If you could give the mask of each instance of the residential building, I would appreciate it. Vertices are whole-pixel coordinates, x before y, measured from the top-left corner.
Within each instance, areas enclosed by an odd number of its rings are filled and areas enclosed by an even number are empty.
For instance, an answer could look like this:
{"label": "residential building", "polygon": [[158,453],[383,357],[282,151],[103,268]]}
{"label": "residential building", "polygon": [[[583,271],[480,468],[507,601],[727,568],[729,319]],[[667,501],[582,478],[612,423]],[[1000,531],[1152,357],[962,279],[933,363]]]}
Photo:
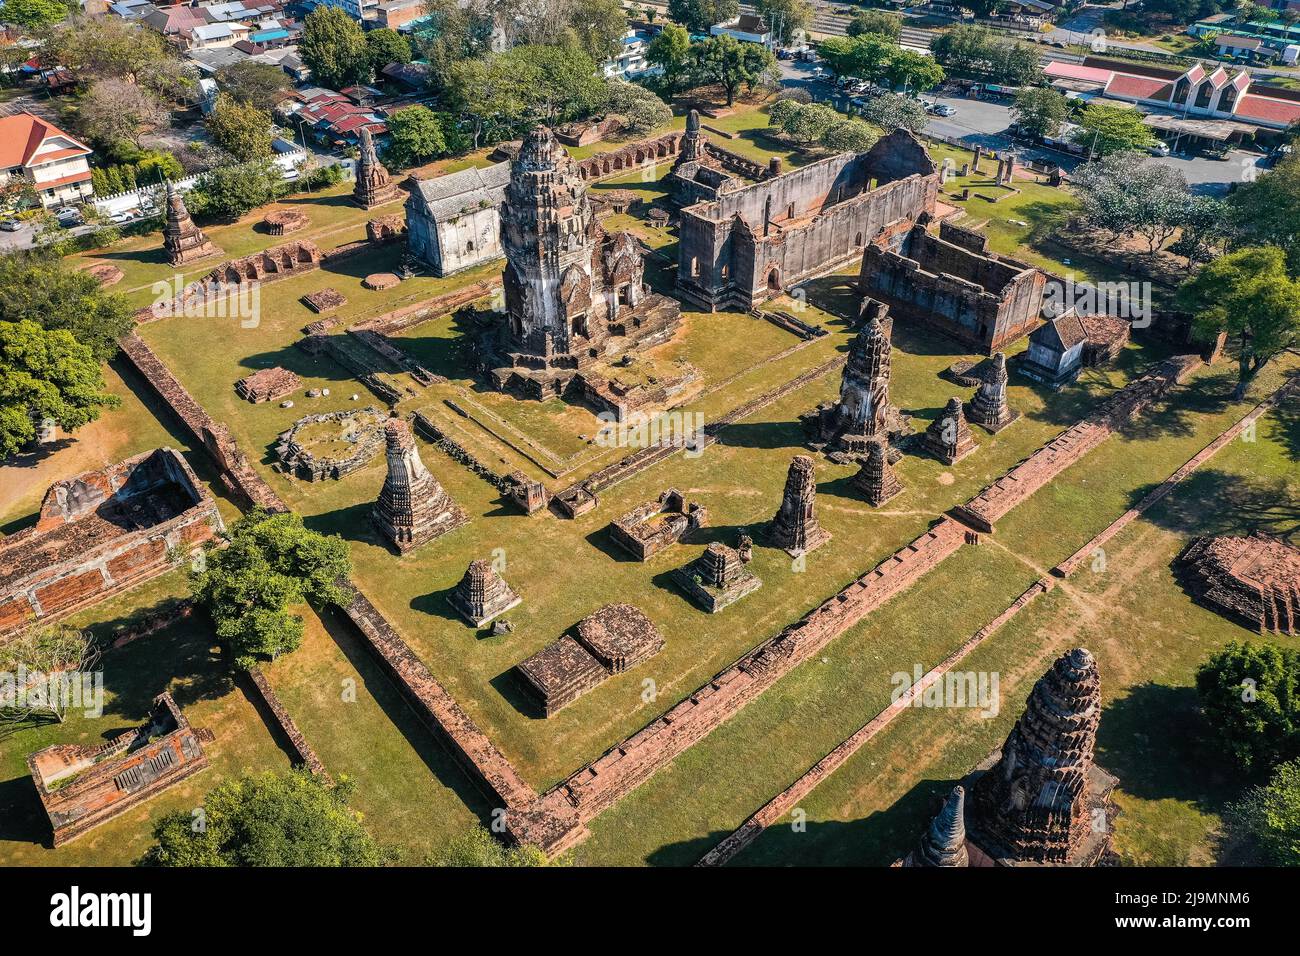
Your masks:
{"label": "residential building", "polygon": [[0,118],[0,182],[9,182],[15,177],[25,178],[34,185],[44,207],[48,208],[85,200],[94,195],[88,159],[93,150],[60,129],[30,113],[24,112]]}
{"label": "residential building", "polygon": [[716,36],[727,35],[741,41],[762,44],[766,46],[771,46],[771,32],[766,22],[759,16],[748,14],[742,14],[730,20],[714,25],[710,28],[711,35]]}

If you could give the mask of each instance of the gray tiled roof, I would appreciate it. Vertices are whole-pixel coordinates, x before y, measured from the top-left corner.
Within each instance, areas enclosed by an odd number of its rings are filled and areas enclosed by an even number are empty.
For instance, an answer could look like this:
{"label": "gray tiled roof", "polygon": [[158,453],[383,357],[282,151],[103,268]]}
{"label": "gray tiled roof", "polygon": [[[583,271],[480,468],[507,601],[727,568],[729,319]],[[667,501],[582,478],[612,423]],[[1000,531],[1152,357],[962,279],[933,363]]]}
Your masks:
{"label": "gray tiled roof", "polygon": [[504,200],[505,189],[510,179],[510,162],[502,162],[486,168],[470,168],[450,175],[420,180],[415,185],[434,218],[443,218],[456,215],[467,209],[473,210],[481,207],[485,202],[495,206]]}

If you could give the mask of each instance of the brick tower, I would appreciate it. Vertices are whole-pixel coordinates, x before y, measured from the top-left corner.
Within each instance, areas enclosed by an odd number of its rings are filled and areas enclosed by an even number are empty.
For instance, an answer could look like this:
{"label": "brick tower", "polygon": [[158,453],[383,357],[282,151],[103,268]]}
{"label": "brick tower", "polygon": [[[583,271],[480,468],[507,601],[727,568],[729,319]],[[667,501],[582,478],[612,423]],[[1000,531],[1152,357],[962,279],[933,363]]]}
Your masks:
{"label": "brick tower", "polygon": [[[888,333],[877,315],[872,315],[852,342],[842,375],[839,400],[823,405],[801,417],[812,447],[825,449],[830,459],[838,463],[865,461],[870,453],[870,446],[878,440],[888,442],[891,436],[901,434],[905,429],[905,422],[898,410],[890,404],[889,393],[892,363],[892,347]],[[902,454],[887,448],[893,461]]]}
{"label": "brick tower", "polygon": [[830,533],[821,528],[815,514],[816,488],[813,459],[801,455],[795,457],[790,464],[780,507],[771,524],[769,535],[772,543],[794,557],[813,551],[831,539]]}
{"label": "brick tower", "polygon": [[873,506],[878,507],[902,492],[903,486],[889,461],[884,440],[871,442],[867,459],[859,472],[852,480],[852,487],[863,494],[866,500]]}
{"label": "brick tower", "polygon": [[481,559],[472,562],[456,588],[449,597],[449,603],[475,627],[481,627],[520,604],[522,599],[510,588],[489,562]]}
{"label": "brick tower", "polygon": [[1018,417],[1018,413],[1012,412],[1008,406],[1006,393],[1008,377],[1005,354],[1000,351],[993,356],[992,369],[977,390],[970,403],[968,411],[969,419],[992,433],[996,433],[1009,425]]}
{"label": "brick tower", "polygon": [[950,792],[938,814],[934,817],[915,850],[907,858],[905,865],[916,867],[964,867],[970,865],[964,820],[965,794],[964,788],[958,785]]}
{"label": "brick tower", "polygon": [[977,450],[978,446],[971,435],[960,400],[954,396],[948,402],[943,413],[931,423],[922,437],[921,444],[926,451],[945,464],[950,466]]}
{"label": "brick tower", "polygon": [[362,127],[360,133],[360,151],[356,169],[356,180],[354,188],[354,201],[363,208],[368,209],[398,199],[399,189],[390,179],[388,172],[378,158],[370,131],[367,127]]}
{"label": "brick tower", "polygon": [[1002,862],[1093,866],[1109,846],[1108,804],[1113,778],[1094,767],[1094,753],[1101,708],[1099,675],[1095,659],[1086,648],[1076,648],[1059,657],[1031,691],[1024,711],[1003,745],[995,763],[974,782],[971,791],[970,837],[987,856]]}
{"label": "brick tower", "polygon": [[221,252],[192,221],[181,195],[170,180],[167,184],[167,220],[163,231],[165,252],[170,265],[179,266],[189,262],[217,255]]}
{"label": "brick tower", "polygon": [[468,519],[424,465],[419,455],[410,425],[402,419],[390,419],[385,425],[388,474],[371,516],[383,536],[403,553],[428,542],[464,524]]}

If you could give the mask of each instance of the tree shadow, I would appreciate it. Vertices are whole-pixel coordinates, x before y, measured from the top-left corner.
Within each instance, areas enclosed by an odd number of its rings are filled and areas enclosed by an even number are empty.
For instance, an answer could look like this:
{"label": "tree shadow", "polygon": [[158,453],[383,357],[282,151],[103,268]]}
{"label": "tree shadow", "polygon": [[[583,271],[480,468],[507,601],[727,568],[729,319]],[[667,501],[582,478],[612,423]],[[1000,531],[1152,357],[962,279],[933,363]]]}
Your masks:
{"label": "tree shadow", "polygon": [[370,515],[374,503],[369,501],[363,501],[332,511],[303,517],[305,528],[324,534],[337,534],[345,540],[376,545],[387,549],[391,554],[397,555],[401,553],[387,541],[381,538],[374,527]]}
{"label": "tree shadow", "polygon": [[1146,513],[1145,518],[1157,526],[1184,536],[1247,535],[1256,531],[1271,535],[1293,545],[1300,546],[1300,502],[1291,496],[1285,479],[1248,478],[1218,469],[1201,468],[1184,480],[1177,494],[1171,495]]}

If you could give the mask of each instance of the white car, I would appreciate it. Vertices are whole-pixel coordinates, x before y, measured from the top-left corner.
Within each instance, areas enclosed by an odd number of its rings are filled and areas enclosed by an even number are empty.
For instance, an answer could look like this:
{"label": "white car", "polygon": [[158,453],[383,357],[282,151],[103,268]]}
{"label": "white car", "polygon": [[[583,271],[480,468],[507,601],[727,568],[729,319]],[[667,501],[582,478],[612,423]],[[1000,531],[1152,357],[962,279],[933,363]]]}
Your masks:
{"label": "white car", "polygon": [[941,117],[947,117],[955,115],[956,109],[949,104],[937,103],[930,108],[930,112]]}
{"label": "white car", "polygon": [[1148,151],[1151,155],[1161,157],[1167,157],[1171,155],[1171,150],[1168,144],[1163,142],[1158,142],[1154,145],[1148,147]]}

